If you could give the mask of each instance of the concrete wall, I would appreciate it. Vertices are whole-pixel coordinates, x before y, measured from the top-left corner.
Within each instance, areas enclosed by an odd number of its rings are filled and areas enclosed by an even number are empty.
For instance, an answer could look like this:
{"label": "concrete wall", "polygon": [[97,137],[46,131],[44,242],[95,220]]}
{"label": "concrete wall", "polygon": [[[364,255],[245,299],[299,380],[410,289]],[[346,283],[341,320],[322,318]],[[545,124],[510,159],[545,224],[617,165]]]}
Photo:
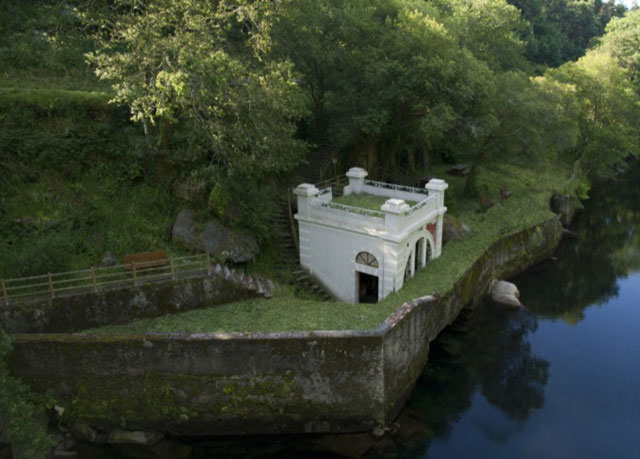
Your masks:
{"label": "concrete wall", "polygon": [[457,317],[463,307],[482,298],[492,278],[506,278],[551,255],[560,241],[561,226],[557,218],[503,239],[488,249],[446,295],[437,298],[423,297],[404,304],[374,331],[308,332],[257,334],[156,334],[119,336],[71,335],[14,335],[9,368],[37,391],[51,393],[65,410],[63,422],[73,426],[91,426],[92,432],[105,432],[124,423],[128,429],[155,430],[177,434],[235,434],[366,431],[391,421],[404,403],[427,361],[430,342]]}
{"label": "concrete wall", "polygon": [[255,278],[248,282],[248,277],[218,267],[210,275],[204,270],[188,277],[152,283],[141,282],[139,286],[129,286],[91,291],[86,291],[71,295],[48,298],[27,299],[14,301],[8,305],[0,305],[0,325],[9,333],[66,333],[110,324],[125,323],[138,318],[155,317],[167,314],[201,308],[266,294],[270,291],[269,283],[263,279],[259,289]]}

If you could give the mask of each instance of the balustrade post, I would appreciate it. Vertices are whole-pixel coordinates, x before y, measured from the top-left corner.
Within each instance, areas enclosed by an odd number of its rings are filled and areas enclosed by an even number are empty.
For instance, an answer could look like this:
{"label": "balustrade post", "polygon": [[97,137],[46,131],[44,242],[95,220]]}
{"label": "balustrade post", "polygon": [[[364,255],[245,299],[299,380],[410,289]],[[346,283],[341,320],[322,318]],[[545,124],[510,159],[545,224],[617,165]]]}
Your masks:
{"label": "balustrade post", "polygon": [[50,294],[51,294],[51,298],[55,298],[55,292],[51,273],[48,273],[48,279]]}
{"label": "balustrade post", "polygon": [[92,270],[92,280],[94,292],[97,292],[97,284],[95,267],[92,267],[91,272]]}
{"label": "balustrade post", "polygon": [[3,297],[5,301],[5,304],[8,305],[9,303],[8,296],[4,279],[2,279],[1,278],[0,283],[2,290]]}
{"label": "balustrade post", "polygon": [[135,260],[133,261],[132,262],[132,273],[133,277],[134,285],[137,286],[137,279],[136,268],[136,264]]}

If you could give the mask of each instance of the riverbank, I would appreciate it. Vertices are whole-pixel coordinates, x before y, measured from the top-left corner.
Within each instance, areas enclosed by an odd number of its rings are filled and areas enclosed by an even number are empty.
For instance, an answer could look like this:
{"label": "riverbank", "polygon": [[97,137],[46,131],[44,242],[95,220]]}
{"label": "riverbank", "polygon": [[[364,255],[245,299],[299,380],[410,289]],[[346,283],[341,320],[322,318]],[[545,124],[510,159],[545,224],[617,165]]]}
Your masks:
{"label": "riverbank", "polygon": [[63,413],[60,420],[78,436],[92,441],[105,442],[115,430],[156,431],[180,435],[211,435],[234,434],[367,431],[391,421],[402,406],[428,358],[429,343],[475,298],[481,298],[492,278],[512,276],[551,255],[560,241],[562,229],[558,219],[554,218],[502,238],[486,249],[448,292],[438,297],[425,297],[404,303],[377,328],[368,330],[262,333],[162,333],[128,334],[12,335],[14,349],[9,362],[12,372],[37,391],[52,395]]}

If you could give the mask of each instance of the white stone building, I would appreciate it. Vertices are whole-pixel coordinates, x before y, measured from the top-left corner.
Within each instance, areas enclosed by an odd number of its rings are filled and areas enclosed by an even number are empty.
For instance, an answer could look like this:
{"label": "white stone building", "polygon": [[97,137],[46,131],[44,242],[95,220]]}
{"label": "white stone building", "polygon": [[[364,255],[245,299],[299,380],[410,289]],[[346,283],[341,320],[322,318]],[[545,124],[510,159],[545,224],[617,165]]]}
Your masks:
{"label": "white stone building", "polygon": [[[350,184],[344,187],[344,196],[364,194],[387,198],[378,211],[341,204],[334,202],[331,188],[321,190],[310,184],[301,184],[293,191],[297,195],[298,211],[295,216],[299,225],[300,264],[313,276],[324,285],[340,300],[351,303],[362,302],[376,302],[402,287],[406,278],[411,277],[430,260],[441,254],[443,217],[446,210],[444,203],[444,193],[448,186],[443,180],[433,179],[423,189],[366,180],[367,173],[364,169],[354,167],[346,174]],[[411,207],[406,201],[415,203]]]}

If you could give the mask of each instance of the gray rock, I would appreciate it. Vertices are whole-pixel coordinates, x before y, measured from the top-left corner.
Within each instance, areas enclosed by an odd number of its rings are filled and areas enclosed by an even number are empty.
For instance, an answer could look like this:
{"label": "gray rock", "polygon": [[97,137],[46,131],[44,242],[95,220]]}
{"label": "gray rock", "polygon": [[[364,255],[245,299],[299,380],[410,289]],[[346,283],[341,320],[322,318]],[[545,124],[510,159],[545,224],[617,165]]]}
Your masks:
{"label": "gray rock", "polygon": [[550,207],[553,212],[560,215],[563,226],[568,226],[579,212],[585,208],[579,198],[573,195],[563,194],[564,195],[554,193],[550,201]]}
{"label": "gray rock", "polygon": [[103,268],[110,267],[117,265],[117,261],[118,261],[114,254],[110,251],[107,251],[103,256],[99,265],[99,267]]}
{"label": "gray rock", "polygon": [[208,252],[215,258],[221,260],[228,260],[234,263],[244,263],[252,260],[259,252],[259,247],[256,238],[250,234],[231,230],[214,220],[206,222],[201,231],[196,230],[193,212],[189,210],[181,210],[173,226],[172,235],[173,239],[192,249]]}
{"label": "gray rock", "polygon": [[471,233],[471,229],[465,224],[456,218],[448,214],[445,214],[443,224],[443,244],[453,240],[465,237]]}
{"label": "gray rock", "polygon": [[155,432],[131,431],[116,429],[109,434],[108,439],[108,443],[113,444],[135,444],[149,446],[154,445],[164,438],[163,434]]}
{"label": "gray rock", "polygon": [[494,280],[491,284],[490,289],[491,298],[496,302],[506,306],[523,307],[519,299],[520,294],[516,285],[511,282]]}

